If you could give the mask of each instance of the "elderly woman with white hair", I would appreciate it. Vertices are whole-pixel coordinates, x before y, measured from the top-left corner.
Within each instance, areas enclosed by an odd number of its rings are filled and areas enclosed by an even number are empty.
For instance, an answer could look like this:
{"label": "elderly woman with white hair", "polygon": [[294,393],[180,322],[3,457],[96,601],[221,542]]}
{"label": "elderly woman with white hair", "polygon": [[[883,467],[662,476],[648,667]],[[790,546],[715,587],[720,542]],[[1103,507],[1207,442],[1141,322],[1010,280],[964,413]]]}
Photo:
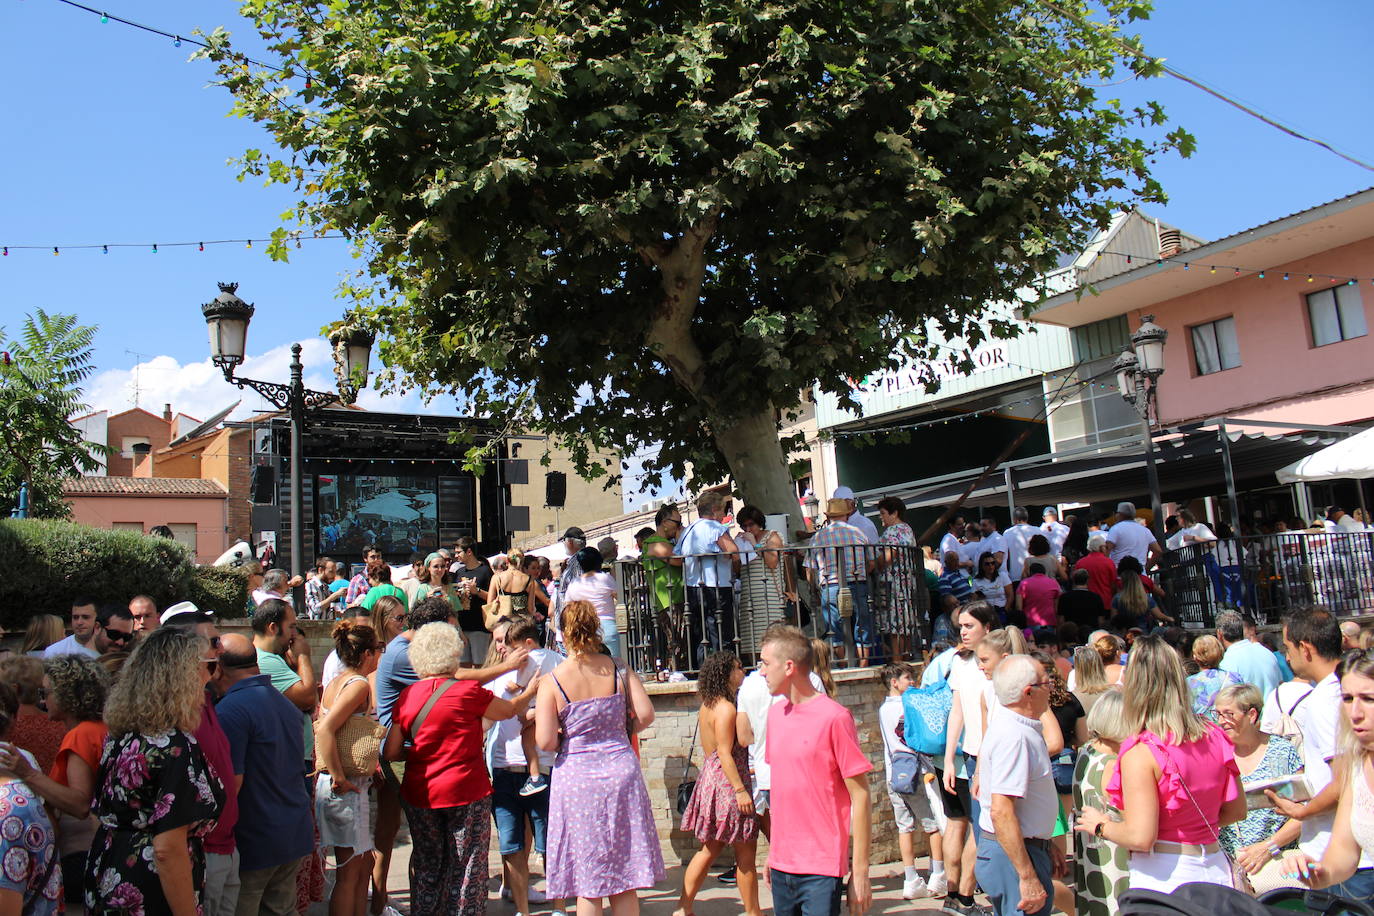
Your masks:
{"label": "elderly woman with white hair", "polygon": [[483,757],[484,721],[504,720],[523,713],[536,692],[538,679],[534,677],[514,700],[499,698],[473,680],[458,680],[453,677],[462,657],[463,637],[452,624],[435,622],[423,625],[409,645],[409,660],[420,680],[406,688],[394,707],[392,724],[383,753],[385,759],[407,763],[400,793],[407,807],[412,840],[412,916],[478,916],[485,912],[487,893],[487,859],[492,819],[491,782]]}
{"label": "elderly woman with white hair", "polygon": [[[1106,793],[1107,774],[1116,767],[1122,742],[1131,736],[1123,720],[1123,698],[1120,690],[1106,689],[1096,695],[1086,719],[1090,739],[1079,751],[1074,770],[1073,810],[1093,807],[1105,812],[1115,820],[1122,816],[1111,804]],[[1128,850],[1097,836],[1082,836],[1077,840],[1074,867],[1074,891],[1076,916],[1116,916],[1120,895],[1129,889],[1130,864]],[[1087,654],[1096,659],[1096,653],[1088,649]]]}

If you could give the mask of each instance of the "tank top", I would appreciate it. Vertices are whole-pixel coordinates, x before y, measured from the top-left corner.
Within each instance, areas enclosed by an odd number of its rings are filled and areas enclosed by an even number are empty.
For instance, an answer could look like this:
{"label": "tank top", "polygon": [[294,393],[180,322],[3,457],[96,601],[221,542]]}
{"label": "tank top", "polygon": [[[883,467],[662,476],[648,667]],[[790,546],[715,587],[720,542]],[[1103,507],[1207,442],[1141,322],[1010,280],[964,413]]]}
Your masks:
{"label": "tank top", "polygon": [[1374,855],[1374,789],[1371,789],[1365,766],[1362,764],[1351,773],[1354,786],[1354,796],[1350,820],[1353,837],[1365,856]]}

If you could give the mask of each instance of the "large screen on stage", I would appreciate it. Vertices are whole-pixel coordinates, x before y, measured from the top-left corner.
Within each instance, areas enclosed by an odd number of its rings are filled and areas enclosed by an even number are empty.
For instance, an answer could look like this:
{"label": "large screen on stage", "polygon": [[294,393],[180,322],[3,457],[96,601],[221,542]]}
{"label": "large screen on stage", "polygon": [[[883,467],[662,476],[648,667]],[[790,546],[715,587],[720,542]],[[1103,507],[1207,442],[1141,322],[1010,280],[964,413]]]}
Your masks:
{"label": "large screen on stage", "polygon": [[416,551],[429,552],[437,547],[437,481],[435,477],[408,475],[365,476],[359,475],[320,475],[317,479],[317,507],[320,554],[358,555],[367,544],[376,544],[386,554],[409,554]]}

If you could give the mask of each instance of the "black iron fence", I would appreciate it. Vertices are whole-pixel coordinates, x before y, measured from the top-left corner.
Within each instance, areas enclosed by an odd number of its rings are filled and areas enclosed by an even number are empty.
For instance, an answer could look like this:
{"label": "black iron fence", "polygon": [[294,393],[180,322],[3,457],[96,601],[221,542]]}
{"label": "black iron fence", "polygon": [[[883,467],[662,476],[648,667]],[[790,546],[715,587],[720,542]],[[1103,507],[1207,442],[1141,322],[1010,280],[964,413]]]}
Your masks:
{"label": "black iron fence", "polygon": [[866,545],[749,550],[738,556],[716,554],[681,557],[681,565],[653,558],[615,563],[615,572],[622,588],[627,623],[621,640],[627,663],[648,679],[667,679],[674,671],[693,677],[706,655],[723,648],[737,653],[747,666],[757,662],[764,632],[772,622],[786,622],[830,643],[847,664],[883,664],[887,659],[918,659],[930,636],[930,598],[922,552],[918,547]]}
{"label": "black iron fence", "polygon": [[1342,617],[1374,613],[1374,532],[1290,532],[1226,539],[1206,544],[1191,544],[1167,553],[1160,570],[1160,584],[1168,594],[1171,610],[1186,626],[1211,628],[1215,614],[1228,608],[1250,613],[1260,625],[1279,623],[1285,611],[1305,605],[1323,605]]}

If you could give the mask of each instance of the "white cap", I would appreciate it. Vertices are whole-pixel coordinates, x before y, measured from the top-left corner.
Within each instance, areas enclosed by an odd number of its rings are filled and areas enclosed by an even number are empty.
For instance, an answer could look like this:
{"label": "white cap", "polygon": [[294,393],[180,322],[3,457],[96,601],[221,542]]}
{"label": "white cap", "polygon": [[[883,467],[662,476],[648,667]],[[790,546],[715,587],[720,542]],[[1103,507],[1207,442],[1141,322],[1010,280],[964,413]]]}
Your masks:
{"label": "white cap", "polygon": [[854,491],[848,486],[841,485],[835,489],[832,498],[837,499],[854,500],[855,496]]}
{"label": "white cap", "polygon": [[200,609],[191,601],[182,601],[171,606],[164,611],[160,617],[160,623],[165,624],[173,617],[186,613],[199,613]]}

